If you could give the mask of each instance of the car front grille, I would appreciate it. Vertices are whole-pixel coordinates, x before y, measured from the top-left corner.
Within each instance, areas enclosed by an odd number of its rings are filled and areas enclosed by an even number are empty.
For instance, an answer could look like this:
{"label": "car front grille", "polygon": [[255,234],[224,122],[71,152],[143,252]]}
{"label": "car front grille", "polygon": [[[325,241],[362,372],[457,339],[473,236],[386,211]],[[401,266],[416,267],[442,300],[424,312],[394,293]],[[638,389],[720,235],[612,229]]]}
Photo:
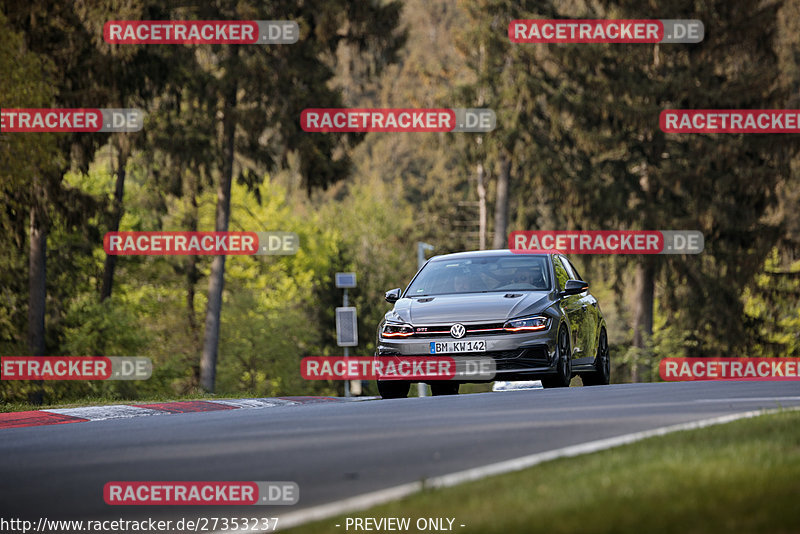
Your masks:
{"label": "car front grille", "polygon": [[[475,336],[488,336],[507,333],[503,328],[504,323],[487,323],[483,324],[464,325],[466,330],[464,337]],[[410,338],[429,337],[452,337],[450,333],[451,324],[447,325],[439,325],[420,327],[414,327],[414,334]]]}

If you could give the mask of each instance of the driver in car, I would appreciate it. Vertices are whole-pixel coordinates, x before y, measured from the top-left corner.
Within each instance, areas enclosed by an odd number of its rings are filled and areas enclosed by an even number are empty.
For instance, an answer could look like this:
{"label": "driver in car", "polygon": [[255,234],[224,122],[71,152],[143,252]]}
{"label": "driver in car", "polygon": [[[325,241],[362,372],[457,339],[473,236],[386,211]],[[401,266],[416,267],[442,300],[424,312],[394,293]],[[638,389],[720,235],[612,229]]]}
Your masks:
{"label": "driver in car", "polygon": [[523,267],[516,270],[512,282],[516,284],[522,284],[530,286],[534,289],[546,289],[546,282],[540,265],[535,265],[531,267]]}
{"label": "driver in car", "polygon": [[469,272],[461,270],[457,272],[454,277],[453,285],[454,291],[459,293],[464,292],[468,292],[474,289],[472,286],[472,278]]}

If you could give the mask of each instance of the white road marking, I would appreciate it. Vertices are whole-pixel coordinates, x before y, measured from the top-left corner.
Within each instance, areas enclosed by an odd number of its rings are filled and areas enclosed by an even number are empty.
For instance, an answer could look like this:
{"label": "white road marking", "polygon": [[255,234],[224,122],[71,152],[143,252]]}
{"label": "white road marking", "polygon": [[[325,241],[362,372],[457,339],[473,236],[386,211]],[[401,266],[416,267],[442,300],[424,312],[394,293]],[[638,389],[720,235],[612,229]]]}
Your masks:
{"label": "white road marking", "polygon": [[96,421],[119,418],[127,418],[140,416],[159,415],[165,412],[147,408],[141,408],[130,405],[110,405],[108,406],[96,406],[60,409],[47,409],[42,411],[87,419],[91,421]]}
{"label": "white road marking", "polygon": [[279,406],[292,405],[296,405],[299,403],[281,399],[257,398],[258,399],[225,399],[209,401],[214,403],[227,405],[245,409],[254,409]]}
{"label": "white road marking", "polygon": [[[162,410],[142,407],[135,405],[110,405],[106,406],[95,406],[55,409],[46,409],[41,411],[86,419],[90,421],[99,421],[111,419],[158,415],[173,415]],[[299,402],[285,399],[267,398],[257,398],[253,399],[225,399],[213,400],[199,399],[203,402],[216,403],[240,409],[257,409],[284,406],[292,406],[302,404]],[[343,400],[372,400],[378,397],[358,397],[360,398],[342,399]]]}
{"label": "white road marking", "polygon": [[[281,515],[276,514],[279,518],[277,530],[281,530],[294,527],[312,521],[325,519],[345,513],[362,510],[399,499],[419,492],[424,489],[422,482],[413,482],[333,502]],[[261,531],[257,530],[245,531],[256,533]]]}
{"label": "white road marking", "polygon": [[544,389],[540,380],[534,381],[495,381],[493,385],[492,392],[507,391],[534,390],[537,389]]}

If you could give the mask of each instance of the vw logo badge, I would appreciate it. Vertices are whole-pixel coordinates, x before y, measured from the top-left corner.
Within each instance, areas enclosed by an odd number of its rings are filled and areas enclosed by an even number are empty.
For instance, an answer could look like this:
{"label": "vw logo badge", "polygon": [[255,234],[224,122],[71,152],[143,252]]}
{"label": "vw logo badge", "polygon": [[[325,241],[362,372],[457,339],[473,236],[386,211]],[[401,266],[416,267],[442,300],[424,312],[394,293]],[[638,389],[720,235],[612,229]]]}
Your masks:
{"label": "vw logo badge", "polygon": [[453,338],[459,339],[465,336],[466,331],[465,327],[461,324],[456,323],[450,328],[450,333]]}

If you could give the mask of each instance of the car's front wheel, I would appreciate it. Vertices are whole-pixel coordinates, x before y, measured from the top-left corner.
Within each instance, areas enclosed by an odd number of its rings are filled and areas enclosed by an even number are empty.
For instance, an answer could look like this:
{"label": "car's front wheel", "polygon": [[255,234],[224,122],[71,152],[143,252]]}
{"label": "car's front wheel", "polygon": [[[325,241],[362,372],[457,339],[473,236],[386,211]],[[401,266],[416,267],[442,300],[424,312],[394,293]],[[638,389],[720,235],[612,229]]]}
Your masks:
{"label": "car's front wheel", "polygon": [[556,373],[543,377],[541,381],[544,388],[568,387],[572,377],[572,364],[570,356],[570,346],[569,339],[566,328],[561,328],[559,331],[557,345],[557,356]]}
{"label": "car's front wheel", "polygon": [[459,392],[459,384],[447,381],[442,381],[440,382],[435,382],[430,384],[431,388],[431,392],[433,396],[448,395],[457,395]]}
{"label": "car's front wheel", "polygon": [[384,399],[405,398],[408,396],[410,386],[410,382],[396,380],[380,381],[380,380],[376,382],[380,396]]}
{"label": "car's front wheel", "polygon": [[587,386],[602,385],[607,385],[610,381],[610,357],[606,332],[604,328],[600,334],[596,356],[594,365],[595,371],[586,374],[581,377],[583,384]]}

